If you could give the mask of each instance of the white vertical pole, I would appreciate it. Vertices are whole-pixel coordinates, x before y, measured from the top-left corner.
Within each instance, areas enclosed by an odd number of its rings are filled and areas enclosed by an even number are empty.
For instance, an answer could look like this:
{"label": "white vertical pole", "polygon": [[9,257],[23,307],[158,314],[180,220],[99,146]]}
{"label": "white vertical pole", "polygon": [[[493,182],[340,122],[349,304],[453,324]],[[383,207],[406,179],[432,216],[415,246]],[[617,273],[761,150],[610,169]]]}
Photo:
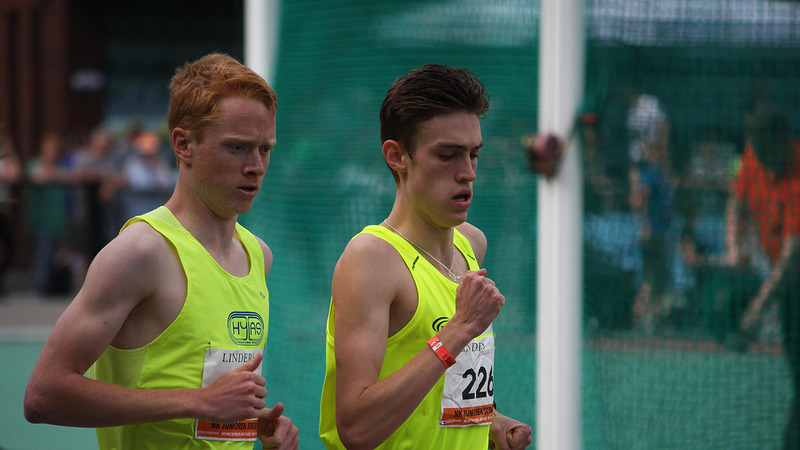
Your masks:
{"label": "white vertical pole", "polygon": [[[580,155],[574,140],[570,140],[557,175],[549,180],[541,176],[538,186],[537,323],[537,415],[536,438],[537,448],[551,450],[576,450],[582,447],[581,397],[582,299],[582,220],[582,171]],[[540,19],[539,96],[539,132],[554,132],[565,141],[574,123],[583,97],[584,81],[584,29],[582,0],[542,0]]]}
{"label": "white vertical pole", "polygon": [[277,53],[279,38],[280,10],[280,0],[245,0],[244,14],[245,30],[244,47],[245,59],[244,63],[261,76],[273,87],[275,72],[274,68],[277,60]]}

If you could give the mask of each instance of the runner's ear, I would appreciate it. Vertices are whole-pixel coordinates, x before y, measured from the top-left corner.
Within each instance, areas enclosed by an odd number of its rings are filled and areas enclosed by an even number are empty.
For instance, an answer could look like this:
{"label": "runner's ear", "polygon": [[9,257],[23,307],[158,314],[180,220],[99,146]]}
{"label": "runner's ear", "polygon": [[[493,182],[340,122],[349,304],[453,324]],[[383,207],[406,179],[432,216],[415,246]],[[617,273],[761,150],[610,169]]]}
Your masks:
{"label": "runner's ear", "polygon": [[192,154],[190,145],[193,140],[193,137],[190,131],[176,126],[171,133],[171,144],[174,152],[178,160],[188,165],[191,165],[191,160]]}
{"label": "runner's ear", "polygon": [[393,140],[388,140],[383,143],[382,150],[386,163],[391,169],[397,172],[401,172],[405,170],[406,166],[406,161],[405,156],[407,156],[407,152],[403,148],[401,144]]}

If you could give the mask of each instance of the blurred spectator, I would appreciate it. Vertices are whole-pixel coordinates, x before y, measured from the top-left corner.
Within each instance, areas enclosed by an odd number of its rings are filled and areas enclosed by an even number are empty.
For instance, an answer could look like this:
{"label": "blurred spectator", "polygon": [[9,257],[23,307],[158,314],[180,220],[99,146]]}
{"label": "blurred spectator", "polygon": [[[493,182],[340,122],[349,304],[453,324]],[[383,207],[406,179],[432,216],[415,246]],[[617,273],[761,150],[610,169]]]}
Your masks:
{"label": "blurred spectator", "polygon": [[629,174],[630,166],[628,152],[629,137],[626,122],[626,116],[629,108],[626,90],[622,85],[617,85],[610,94],[598,99],[590,99],[583,108],[586,112],[578,118],[579,130],[585,157],[585,205],[590,213],[599,213],[613,211],[624,211],[628,210]]}
{"label": "blurred spectator", "polygon": [[733,348],[739,348],[741,344],[739,329],[739,323],[748,301],[756,295],[763,278],[756,269],[753,258],[756,249],[750,233],[745,233],[748,237],[738,244],[740,255],[737,262],[732,262],[722,253],[711,248],[698,238],[696,231],[690,228],[686,228],[682,231],[679,247],[682,260],[695,276],[695,288],[691,295],[687,321],[701,325],[719,342]]}
{"label": "blurred spectator", "polygon": [[666,135],[670,126],[664,122],[667,118],[657,107],[657,101],[651,96],[638,95],[633,102],[628,124],[632,132],[630,182],[630,199],[631,211],[640,216],[640,235],[643,264],[643,280],[634,302],[634,319],[637,325],[649,335],[653,333],[662,313],[664,298],[671,279],[671,271],[672,246],[667,240],[673,216],[673,199],[676,182],[667,152],[668,142]]}
{"label": "blurred spectator", "polygon": [[721,343],[735,345],[739,332],[738,321],[746,306],[746,300],[756,294],[760,281],[759,273],[755,270],[754,256],[757,244],[749,232],[747,240],[741,239],[739,245],[743,252],[737,264],[730,264],[723,258],[727,250],[724,236],[726,203],[731,194],[730,189],[740,160],[736,155],[732,144],[719,141],[713,133],[706,133],[694,149],[688,163],[682,185],[686,208],[683,212],[685,221],[678,246],[682,264],[689,274],[688,303],[684,317],[687,324],[698,325],[709,331]]}
{"label": "blurred spectator", "polygon": [[169,199],[175,184],[175,174],[173,168],[161,154],[159,138],[155,134],[148,132],[141,132],[133,142],[133,152],[128,156],[123,165],[122,172],[124,188],[122,195],[125,217],[129,218],[152,210],[162,205]]}
{"label": "blurred spectator", "polygon": [[584,202],[587,213],[598,213],[619,210],[620,186],[620,180],[627,177],[626,172],[617,170],[615,174],[625,177],[614,178],[615,172],[612,168],[607,154],[610,143],[602,139],[603,124],[595,113],[590,112],[581,115],[578,119],[577,125],[583,148],[585,165],[584,170]]}
{"label": "blurred spectator", "polygon": [[5,275],[11,265],[15,249],[13,219],[11,215],[11,205],[13,201],[13,188],[22,178],[22,169],[11,138],[7,136],[0,129],[0,253],[0,294],[3,294]]}
{"label": "blurred spectator", "polygon": [[68,221],[67,206],[68,188],[66,184],[71,180],[69,172],[59,163],[63,151],[61,138],[54,134],[46,134],[41,140],[39,155],[30,159],[27,164],[26,171],[30,187],[28,206],[28,226],[35,244],[34,269],[34,280],[37,291],[44,294],[63,294],[71,291],[72,275],[69,258],[69,252],[64,246],[64,239]]}
{"label": "blurred spectator", "polygon": [[793,397],[784,437],[784,448],[800,448],[800,142],[791,134],[788,116],[776,108],[761,106],[754,114],[751,123],[750,141],[745,149],[741,169],[734,182],[729,209],[729,263],[736,264],[742,256],[739,245],[745,220],[749,220],[758,232],[760,246],[769,258],[770,270],[754,297],[750,301],[741,321],[741,327],[746,336],[753,336],[767,303],[778,303],[783,336],[784,349],[792,378]]}
{"label": "blurred spectator", "polygon": [[88,143],[74,154],[72,165],[76,184],[73,189],[74,197],[74,203],[71,215],[71,239],[79,254],[83,268],[109,240],[111,236],[107,232],[108,228],[107,224],[110,220],[107,204],[111,193],[106,188],[116,175],[111,152],[113,141],[112,135],[105,129],[99,128],[92,131],[89,137]]}
{"label": "blurred spectator", "polygon": [[643,162],[648,147],[653,147],[656,153],[666,153],[669,142],[669,117],[660,102],[655,96],[641,93],[632,80],[627,79],[630,74],[624,74],[620,76],[625,79],[614,86],[613,91],[605,98],[589,102],[584,109],[591,112],[579,116],[579,123],[586,161],[586,204],[591,212],[602,212],[628,209],[630,197],[630,170]]}
{"label": "blurred spectator", "polygon": [[735,174],[736,154],[733,144],[720,142],[712,136],[707,136],[694,148],[685,171],[685,177],[683,183],[691,200],[691,204],[687,212],[691,218],[695,218],[706,215],[711,215],[715,216],[723,214],[729,192],[730,184]]}

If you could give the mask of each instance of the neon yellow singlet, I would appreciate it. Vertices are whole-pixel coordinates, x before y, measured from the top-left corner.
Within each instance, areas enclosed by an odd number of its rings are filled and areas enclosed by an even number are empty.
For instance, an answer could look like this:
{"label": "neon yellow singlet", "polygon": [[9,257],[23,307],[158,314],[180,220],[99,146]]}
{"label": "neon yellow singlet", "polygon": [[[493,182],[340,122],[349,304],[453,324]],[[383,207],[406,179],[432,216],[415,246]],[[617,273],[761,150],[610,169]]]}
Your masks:
{"label": "neon yellow singlet", "polygon": [[[387,340],[385,355],[379,378],[384,379],[399,370],[423,349],[427,347],[427,342],[455,313],[456,284],[443,275],[403,238],[381,226],[372,225],[365,228],[360,234],[366,233],[379,237],[392,245],[402,257],[411,273],[417,288],[418,305],[414,315],[406,326]],[[439,423],[442,416],[442,402],[445,380],[444,375],[434,386],[407,420],[378,448],[395,450],[400,449],[430,450],[453,449],[465,450],[474,449],[486,450],[488,446],[489,427],[477,425],[460,427],[440,427]],[[334,307],[331,301],[327,326],[326,371],[321,400],[320,435],[326,447],[333,449],[345,449],[338,436],[335,421],[335,392]],[[459,231],[454,230],[454,244],[468,262],[470,271],[480,270],[468,240]],[[463,352],[456,360],[462,361]]]}
{"label": "neon yellow singlet", "polygon": [[[145,221],[168,240],[177,252],[187,278],[187,295],[182,309],[174,321],[150,343],[140,348],[125,351],[109,346],[90,369],[89,375],[98,380],[136,389],[170,389],[199,388],[213,380],[213,367],[239,366],[263,350],[267,337],[269,313],[269,301],[266,283],[263,251],[256,238],[242,226],[236,224],[236,233],[248,256],[251,268],[245,277],[235,277],[224,270],[195,238],[185,229],[168,209],[163,206],[144,215],[131,219],[123,228],[137,221]],[[189,419],[177,419],[160,422],[96,429],[100,449],[253,449],[253,441],[213,440],[195,437],[195,431],[206,428],[217,435],[215,439],[229,439],[237,433],[238,428]]]}

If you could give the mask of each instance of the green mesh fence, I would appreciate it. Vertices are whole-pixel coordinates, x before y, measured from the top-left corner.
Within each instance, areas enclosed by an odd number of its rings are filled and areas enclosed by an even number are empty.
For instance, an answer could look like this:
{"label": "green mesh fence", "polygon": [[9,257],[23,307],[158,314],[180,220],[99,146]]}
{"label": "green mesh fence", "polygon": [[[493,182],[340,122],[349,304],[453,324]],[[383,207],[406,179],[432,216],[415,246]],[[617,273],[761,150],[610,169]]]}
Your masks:
{"label": "green mesh fence", "polygon": [[[731,185],[743,166],[743,148],[754,130],[748,126],[766,104],[791,112],[798,103],[800,3],[792,2],[679,1],[661,2],[596,2],[589,12],[586,111],[595,113],[596,122],[585,128],[585,296],[586,340],[584,394],[586,448],[777,448],[781,445],[793,394],[779,301],[763,308],[760,321],[750,334],[740,332],[741,316],[774,266],[758,242],[757,223],[737,240],[744,257],[735,264],[728,263],[726,208],[732,195]],[[758,203],[772,205],[776,215],[797,204],[798,199],[777,199],[765,193]],[[773,133],[766,137],[769,158],[776,158],[783,138]],[[790,302],[800,300],[800,291],[787,282],[777,296]],[[800,275],[795,264],[786,277],[796,279]],[[753,221],[776,219],[750,214]],[[779,221],[772,233],[782,234]],[[797,124],[790,117],[788,129]]]}
{"label": "green mesh fence", "polygon": [[[771,267],[756,243],[748,264],[735,270],[718,262],[725,253],[725,209],[745,144],[747,120],[760,104],[775,103],[789,110],[800,101],[800,4],[795,2],[595,0],[587,3],[586,100],[581,113],[591,113],[581,131],[586,176],[584,278],[583,439],[586,448],[774,448],[780,445],[793,391],[777,307],[765,307],[757,332],[745,337],[737,331],[742,312]],[[241,220],[272,247],[276,260],[269,278],[272,310],[266,371],[271,400],[286,402],[287,412],[300,427],[304,449],[321,446],[316,435],[324,367],[324,339],[333,267],[346,242],[365,225],[378,223],[390,213],[395,185],[380,153],[378,110],[386,90],[396,77],[429,61],[471,68],[487,86],[492,106],[482,125],[484,140],[470,221],[484,231],[490,244],[484,264],[508,301],[497,322],[496,399],[504,413],[535,425],[536,175],[529,173],[520,138],[536,130],[537,112],[539,1],[415,1],[399,2],[298,0],[283,2],[276,86],[279,95],[278,144],[255,208]],[[699,257],[687,263],[689,252]]]}

